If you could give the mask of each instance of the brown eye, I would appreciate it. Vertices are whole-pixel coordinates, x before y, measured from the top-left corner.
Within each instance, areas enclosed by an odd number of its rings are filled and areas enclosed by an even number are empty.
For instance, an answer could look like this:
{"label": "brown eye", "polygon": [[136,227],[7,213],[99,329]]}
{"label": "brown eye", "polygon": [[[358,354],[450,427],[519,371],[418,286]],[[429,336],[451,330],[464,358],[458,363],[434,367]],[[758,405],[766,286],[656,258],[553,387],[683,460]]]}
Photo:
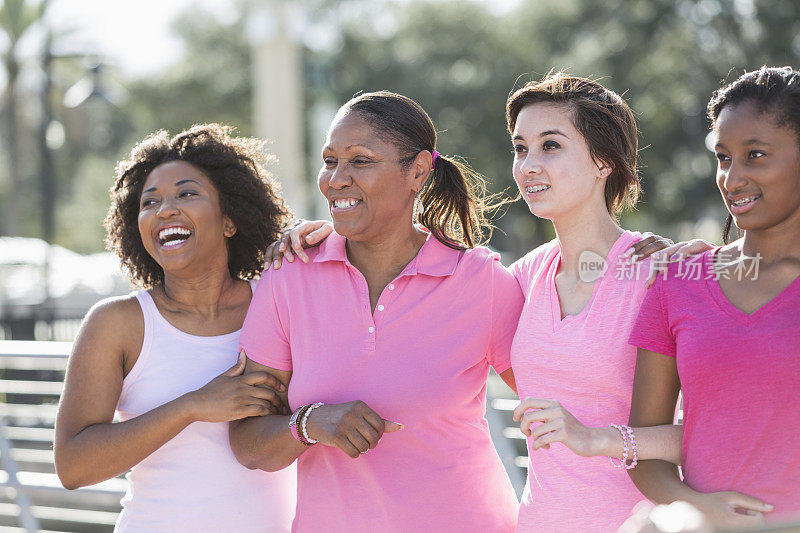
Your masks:
{"label": "brown eye", "polygon": [[544,142],[542,146],[545,151],[550,151],[555,150],[561,147],[560,144],[555,141],[549,140]]}

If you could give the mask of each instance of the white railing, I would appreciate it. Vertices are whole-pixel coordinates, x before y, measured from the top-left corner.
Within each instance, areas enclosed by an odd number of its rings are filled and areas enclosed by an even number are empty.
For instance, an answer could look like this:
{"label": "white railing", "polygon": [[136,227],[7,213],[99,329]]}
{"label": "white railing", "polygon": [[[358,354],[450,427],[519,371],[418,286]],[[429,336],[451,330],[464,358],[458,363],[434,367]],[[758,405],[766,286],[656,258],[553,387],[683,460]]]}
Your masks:
{"label": "white railing", "polygon": [[112,531],[119,508],[119,501],[126,488],[126,481],[116,478],[93,486],[71,491],[64,489],[55,473],[52,448],[57,402],[63,386],[63,377],[71,342],[0,341],[0,471],[0,531],[58,531],[103,532]]}

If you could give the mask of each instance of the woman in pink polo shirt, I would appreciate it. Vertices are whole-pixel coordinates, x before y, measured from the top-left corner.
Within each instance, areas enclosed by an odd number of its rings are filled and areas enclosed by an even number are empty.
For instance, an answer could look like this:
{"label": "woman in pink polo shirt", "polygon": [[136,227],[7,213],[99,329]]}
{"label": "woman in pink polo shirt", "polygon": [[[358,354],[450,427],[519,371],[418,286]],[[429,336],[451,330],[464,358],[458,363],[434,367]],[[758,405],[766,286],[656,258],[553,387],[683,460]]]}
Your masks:
{"label": "woman in pink polo shirt", "polygon": [[484,415],[487,377],[491,366],[513,387],[509,351],[524,299],[516,281],[488,249],[476,246],[484,223],[481,179],[468,168],[436,151],[436,129],[427,114],[416,102],[394,93],[380,92],[358,96],[341,107],[328,131],[318,185],[328,201],[336,232],[309,253],[309,265],[290,264],[265,272],[258,285],[239,340],[249,359],[246,371],[268,371],[286,384],[293,416],[272,415],[231,423],[231,445],[239,461],[250,467],[274,472],[298,460],[298,505],[293,529],[300,532],[417,531],[510,532],[516,526],[517,500],[503,466],[494,449]]}
{"label": "woman in pink polo shirt", "polygon": [[[656,461],[643,464],[630,473],[640,490],[656,502],[683,500],[693,503],[721,528],[743,527],[768,521],[800,518],[800,392],[800,329],[797,316],[800,311],[800,72],[788,68],[761,68],[716,91],[708,106],[718,162],[716,180],[729,214],[726,236],[734,220],[741,238],[669,269],[665,278],[659,278],[644,300],[630,343],[639,347],[630,423],[646,425],[661,424],[671,419],[678,391],[682,389],[684,402],[683,481],[674,466]],[[744,502],[726,491],[738,491],[751,497]]]}

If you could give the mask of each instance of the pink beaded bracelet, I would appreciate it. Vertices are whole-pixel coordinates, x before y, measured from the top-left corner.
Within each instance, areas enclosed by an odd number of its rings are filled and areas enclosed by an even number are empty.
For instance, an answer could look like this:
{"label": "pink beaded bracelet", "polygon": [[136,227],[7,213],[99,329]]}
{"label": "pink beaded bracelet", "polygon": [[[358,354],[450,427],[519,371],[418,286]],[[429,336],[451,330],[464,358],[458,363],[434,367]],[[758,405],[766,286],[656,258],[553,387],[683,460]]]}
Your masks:
{"label": "pink beaded bracelet", "polygon": [[[623,441],[623,457],[619,459],[613,457],[609,457],[611,464],[619,468],[634,469],[638,463],[638,458],[634,432],[631,427],[624,425],[611,424],[610,427],[617,429],[622,437]],[[629,457],[629,453],[632,449],[633,457],[630,464],[628,464]],[[629,439],[630,441],[630,449],[628,443]]]}
{"label": "pink beaded bracelet", "polygon": [[619,431],[623,441],[623,456],[620,460],[614,457],[609,457],[611,464],[616,467],[621,468],[626,465],[628,459],[629,451],[627,433],[622,426],[615,424],[610,424],[609,428],[611,427]]}

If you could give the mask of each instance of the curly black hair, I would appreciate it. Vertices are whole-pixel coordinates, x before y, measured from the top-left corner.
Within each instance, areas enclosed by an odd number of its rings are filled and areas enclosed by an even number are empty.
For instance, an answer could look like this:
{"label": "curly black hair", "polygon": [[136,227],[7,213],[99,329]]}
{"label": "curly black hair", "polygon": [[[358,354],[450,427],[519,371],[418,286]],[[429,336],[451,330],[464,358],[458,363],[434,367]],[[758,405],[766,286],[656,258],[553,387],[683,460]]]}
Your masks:
{"label": "curly black hair", "polygon": [[139,204],[143,186],[150,172],[158,166],[171,161],[184,161],[194,166],[210,179],[218,192],[221,212],[232,220],[237,229],[235,235],[228,239],[228,268],[232,277],[247,280],[258,276],[262,271],[267,247],[277,238],[291,215],[279,193],[279,185],[263,165],[273,158],[262,151],[263,141],[254,138],[234,137],[230,127],[214,123],[197,125],[171,138],[165,129],[151,134],[133,148],[128,158],[116,163],[114,186],[110,188],[111,204],[104,222],[107,231],[106,247],[117,254],[133,281],[147,289],[163,283],[164,271],[145,249],[138,228]]}

